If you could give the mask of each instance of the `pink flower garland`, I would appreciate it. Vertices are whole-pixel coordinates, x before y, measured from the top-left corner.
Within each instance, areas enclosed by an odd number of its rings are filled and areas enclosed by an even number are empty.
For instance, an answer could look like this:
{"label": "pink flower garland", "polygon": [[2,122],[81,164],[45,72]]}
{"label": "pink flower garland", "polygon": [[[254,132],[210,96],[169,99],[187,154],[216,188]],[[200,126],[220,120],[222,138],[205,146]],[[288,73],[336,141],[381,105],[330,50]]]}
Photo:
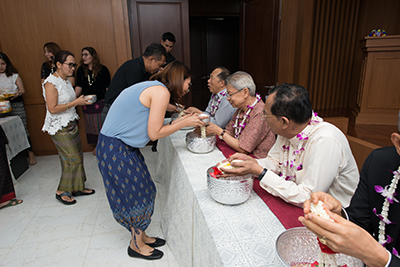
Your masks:
{"label": "pink flower garland", "polygon": [[[309,138],[310,133],[310,129],[305,128],[309,131],[306,133],[303,131],[296,135],[296,138],[303,142],[300,143],[300,149],[292,151],[292,153],[295,158],[292,160],[288,161],[290,147],[290,143],[288,139],[285,146],[284,144],[282,147],[284,155],[283,162],[278,164],[282,166],[281,168],[281,172],[279,175],[287,181],[296,181],[296,175],[287,175],[287,170],[292,170],[292,173],[295,173],[295,171],[299,171],[303,169],[303,164],[301,163],[297,164],[299,158],[302,152],[305,151],[305,143]],[[313,112],[312,117],[308,125],[315,125],[317,124],[322,120],[317,118],[317,113]]]}
{"label": "pink flower garland", "polygon": [[235,139],[238,139],[241,133],[245,127],[246,125],[246,120],[249,116],[249,114],[253,109],[256,104],[261,100],[261,96],[258,94],[256,94],[256,99],[253,103],[252,105],[247,105],[248,109],[246,113],[244,115],[241,123],[239,123],[239,116],[241,112],[241,110],[240,110],[235,118],[236,119],[234,124],[232,125],[235,131]]}
{"label": "pink flower garland", "polygon": [[211,116],[215,116],[215,114],[219,107],[220,101],[221,103],[222,97],[224,97],[226,95],[226,91],[225,90],[221,92],[221,96],[217,101],[217,103],[215,103],[215,97],[218,95],[214,94],[213,94],[211,98],[212,98],[211,109],[211,113],[210,111]]}

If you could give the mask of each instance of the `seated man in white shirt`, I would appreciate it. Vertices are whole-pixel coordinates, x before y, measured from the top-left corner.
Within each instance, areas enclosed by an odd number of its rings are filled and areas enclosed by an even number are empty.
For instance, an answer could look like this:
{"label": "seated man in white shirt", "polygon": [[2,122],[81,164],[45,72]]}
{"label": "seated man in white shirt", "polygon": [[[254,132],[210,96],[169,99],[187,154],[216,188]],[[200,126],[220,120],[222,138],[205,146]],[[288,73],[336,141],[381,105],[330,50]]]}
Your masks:
{"label": "seated man in white shirt", "polygon": [[237,108],[233,108],[227,99],[226,87],[226,79],[230,74],[229,70],[224,67],[216,67],[210,75],[210,77],[208,80],[208,87],[212,95],[207,107],[205,111],[203,112],[198,109],[194,107],[190,107],[184,111],[190,113],[203,113],[209,115],[210,119],[210,122],[215,124],[222,128],[224,128],[231,119]]}
{"label": "seated man in white shirt", "polygon": [[245,161],[231,163],[238,168],[225,170],[225,176],[240,175],[251,173],[258,177],[260,181],[260,186],[273,195],[278,196],[289,203],[300,206],[309,198],[312,192],[319,191],[327,192],[341,201],[344,207],[347,207],[359,181],[359,175],[357,166],[346,137],[340,130],[333,125],[324,121],[313,112],[308,92],[304,87],[294,84],[284,84],[274,88],[266,100],[263,115],[273,132],[278,135],[276,142],[269,152],[267,158],[256,160],[246,155],[237,153],[231,156],[228,160],[240,159]]}

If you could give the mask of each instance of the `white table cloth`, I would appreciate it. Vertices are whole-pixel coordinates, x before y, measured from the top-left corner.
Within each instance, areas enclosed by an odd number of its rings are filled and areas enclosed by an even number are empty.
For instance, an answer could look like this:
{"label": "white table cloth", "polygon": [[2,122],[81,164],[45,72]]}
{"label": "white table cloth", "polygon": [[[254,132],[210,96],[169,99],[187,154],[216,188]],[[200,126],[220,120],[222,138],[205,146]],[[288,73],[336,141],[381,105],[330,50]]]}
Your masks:
{"label": "white table cloth", "polygon": [[223,205],[216,202],[210,197],[207,188],[207,169],[225,158],[216,147],[213,152],[206,154],[194,154],[186,149],[185,138],[187,131],[182,130],[170,136],[159,140],[158,145],[158,161],[157,172],[154,178],[156,182],[160,183],[166,188],[166,192],[160,192],[160,199],[155,200],[161,202],[162,213],[161,226],[163,233],[177,260],[181,266],[246,266],[250,267],[259,266],[275,266],[275,240],[285,229],[276,217],[254,191],[248,201],[240,205],[234,206]]}
{"label": "white table cloth", "polygon": [[30,147],[27,137],[25,129],[22,121],[20,117],[16,116],[9,116],[11,117],[1,118],[0,121],[0,125],[3,129],[7,137],[9,143],[10,144],[6,145],[7,155],[9,161],[22,151]]}

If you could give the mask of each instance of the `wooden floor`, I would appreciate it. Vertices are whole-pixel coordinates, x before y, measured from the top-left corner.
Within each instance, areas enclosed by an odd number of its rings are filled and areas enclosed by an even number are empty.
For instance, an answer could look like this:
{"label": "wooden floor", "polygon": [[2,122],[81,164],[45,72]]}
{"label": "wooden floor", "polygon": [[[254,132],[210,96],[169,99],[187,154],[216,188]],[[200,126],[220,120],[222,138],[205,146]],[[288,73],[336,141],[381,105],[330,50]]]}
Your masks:
{"label": "wooden floor", "polygon": [[372,125],[360,124],[356,124],[354,127],[354,132],[349,129],[349,135],[353,136],[365,141],[384,147],[387,146],[391,146],[393,145],[390,139],[393,132],[398,132],[397,126],[381,125]]}

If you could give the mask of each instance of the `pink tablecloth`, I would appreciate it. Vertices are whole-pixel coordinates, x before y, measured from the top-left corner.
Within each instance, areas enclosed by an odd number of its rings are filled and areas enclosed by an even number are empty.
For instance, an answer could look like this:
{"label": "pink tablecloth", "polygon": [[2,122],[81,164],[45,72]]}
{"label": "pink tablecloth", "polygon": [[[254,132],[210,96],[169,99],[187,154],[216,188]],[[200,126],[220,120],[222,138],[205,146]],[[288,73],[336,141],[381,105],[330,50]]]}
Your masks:
{"label": "pink tablecloth", "polygon": [[[253,189],[266,204],[275,215],[279,219],[283,226],[287,229],[295,227],[302,227],[303,225],[299,222],[297,218],[301,215],[303,215],[303,210],[286,202],[280,198],[274,196],[270,194],[261,187],[259,183],[258,179],[254,179]],[[217,138],[217,146],[226,158],[233,154],[237,152],[230,147],[230,146],[223,141]],[[250,156],[254,157],[251,153]]]}

